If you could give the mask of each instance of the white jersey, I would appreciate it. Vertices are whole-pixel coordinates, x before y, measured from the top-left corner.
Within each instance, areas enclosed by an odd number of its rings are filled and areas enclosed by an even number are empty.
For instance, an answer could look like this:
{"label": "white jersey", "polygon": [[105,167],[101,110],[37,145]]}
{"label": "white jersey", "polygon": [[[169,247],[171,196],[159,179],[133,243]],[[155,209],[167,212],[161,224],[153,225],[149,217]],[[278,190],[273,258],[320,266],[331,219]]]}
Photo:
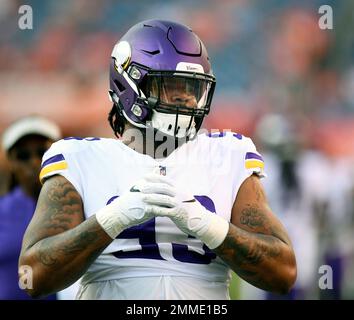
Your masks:
{"label": "white jersey", "polygon": [[[262,176],[264,164],[251,139],[235,133],[228,133],[201,134],[194,140],[184,144],[172,152],[166,159],[156,159],[137,152],[124,144],[120,140],[103,138],[67,138],[53,144],[43,157],[41,180],[59,173],[72,183],[82,198],[85,217],[87,219],[111,201],[131,188],[134,183],[146,174],[158,168],[175,183],[177,189],[189,192],[208,210],[230,221],[232,207],[242,182],[254,172]],[[99,281],[113,281],[121,279],[148,277],[185,277],[211,283],[228,283],[230,276],[230,268],[199,240],[184,233],[167,217],[156,217],[142,224],[125,230],[114,240],[92,264],[82,278],[83,285]]]}

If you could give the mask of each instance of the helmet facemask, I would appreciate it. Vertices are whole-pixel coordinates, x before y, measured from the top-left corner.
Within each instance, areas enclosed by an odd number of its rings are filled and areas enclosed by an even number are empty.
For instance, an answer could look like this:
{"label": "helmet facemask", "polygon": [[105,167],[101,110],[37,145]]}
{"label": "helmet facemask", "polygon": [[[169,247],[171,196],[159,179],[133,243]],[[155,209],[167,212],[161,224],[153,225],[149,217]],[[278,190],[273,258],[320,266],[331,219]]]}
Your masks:
{"label": "helmet facemask", "polygon": [[193,138],[201,126],[204,116],[209,113],[211,100],[215,85],[215,81],[213,76],[198,73],[175,71],[148,71],[144,85],[142,90],[145,94],[148,104],[152,111],[151,116],[151,126],[162,133],[180,138],[188,137]]}

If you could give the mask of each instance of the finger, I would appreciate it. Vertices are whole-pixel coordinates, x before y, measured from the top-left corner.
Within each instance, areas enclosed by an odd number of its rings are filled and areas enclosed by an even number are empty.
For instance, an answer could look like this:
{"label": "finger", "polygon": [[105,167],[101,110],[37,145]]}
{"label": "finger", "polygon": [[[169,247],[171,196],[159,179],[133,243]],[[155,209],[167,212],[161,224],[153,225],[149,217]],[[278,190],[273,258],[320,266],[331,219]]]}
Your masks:
{"label": "finger", "polygon": [[139,190],[143,193],[149,194],[162,194],[167,195],[173,197],[176,195],[176,191],[175,188],[165,183],[155,183],[147,182],[139,186]]}
{"label": "finger", "polygon": [[148,173],[150,174],[146,174],[143,178],[145,178],[143,179],[149,182],[154,182],[163,183],[167,184],[171,186],[174,186],[174,184],[170,179],[165,176],[157,174],[152,173]]}
{"label": "finger", "polygon": [[158,194],[148,194],[144,196],[143,196],[142,200],[146,203],[152,205],[160,206],[170,208],[176,207],[177,203],[174,198],[166,195]]}
{"label": "finger", "polygon": [[145,212],[154,216],[167,217],[171,217],[173,209],[169,208],[165,208],[160,206],[152,205],[147,205],[145,209]]}

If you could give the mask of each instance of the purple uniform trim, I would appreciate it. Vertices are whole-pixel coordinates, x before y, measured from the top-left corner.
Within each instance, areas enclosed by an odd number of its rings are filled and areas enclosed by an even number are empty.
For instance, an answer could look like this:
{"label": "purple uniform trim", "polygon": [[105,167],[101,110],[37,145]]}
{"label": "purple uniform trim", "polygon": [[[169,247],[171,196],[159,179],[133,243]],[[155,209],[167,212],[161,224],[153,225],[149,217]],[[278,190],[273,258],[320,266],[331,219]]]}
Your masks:
{"label": "purple uniform trim", "polygon": [[234,137],[240,140],[242,139],[242,135],[238,133],[234,133],[233,136]]}
{"label": "purple uniform trim", "polygon": [[63,161],[65,160],[64,156],[62,154],[58,154],[56,155],[52,157],[51,157],[45,161],[43,162],[42,167],[42,168],[48,165],[49,164],[56,162]]}
{"label": "purple uniform trim", "polygon": [[261,157],[259,154],[258,154],[251,152],[247,152],[245,158],[247,160],[252,159],[256,159],[262,161],[263,161],[262,155]]}

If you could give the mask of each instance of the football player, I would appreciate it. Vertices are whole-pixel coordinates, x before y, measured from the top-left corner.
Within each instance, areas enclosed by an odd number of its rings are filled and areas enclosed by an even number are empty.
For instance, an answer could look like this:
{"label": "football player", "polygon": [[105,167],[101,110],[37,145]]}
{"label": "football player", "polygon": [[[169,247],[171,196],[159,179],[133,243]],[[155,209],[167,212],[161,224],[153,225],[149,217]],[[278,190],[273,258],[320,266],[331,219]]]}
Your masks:
{"label": "football player", "polygon": [[296,279],[296,264],[293,249],[286,231],[269,207],[260,179],[264,174],[264,164],[251,139],[237,133],[227,132],[208,134],[200,131],[204,117],[209,113],[216,82],[205,46],[195,33],[186,26],[169,21],[149,20],[134,25],[113,48],[110,67],[110,96],[113,106],[109,114],[109,122],[118,139],[90,138],[67,138],[55,143],[43,157],[40,178],[43,185],[34,216],[24,238],[20,264],[33,267],[33,287],[26,290],[33,296],[43,296],[65,288],[81,277],[78,299],[229,299],[228,290],[231,269],[250,283],[260,288],[286,294]]}

